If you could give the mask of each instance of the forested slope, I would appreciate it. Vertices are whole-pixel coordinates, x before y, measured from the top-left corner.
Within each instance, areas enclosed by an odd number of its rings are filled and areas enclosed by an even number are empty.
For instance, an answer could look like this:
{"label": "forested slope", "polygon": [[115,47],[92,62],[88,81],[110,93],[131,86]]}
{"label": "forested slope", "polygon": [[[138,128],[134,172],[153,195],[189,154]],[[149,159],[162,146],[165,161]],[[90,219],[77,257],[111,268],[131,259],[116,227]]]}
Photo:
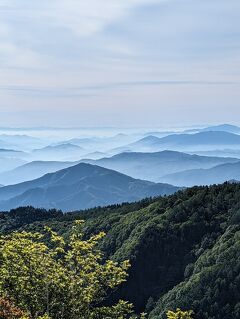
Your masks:
{"label": "forested slope", "polygon": [[222,185],[207,187],[196,187],[182,191],[170,196],[146,200],[136,203],[112,206],[67,214],[55,211],[51,212],[40,210],[28,214],[29,218],[25,218],[25,212],[34,209],[24,208],[1,214],[0,226],[2,231],[11,231],[15,229],[41,230],[43,225],[47,224],[67,237],[70,227],[75,219],[85,219],[85,230],[87,235],[104,231],[108,234],[100,246],[108,257],[118,260],[130,259],[132,265],[128,280],[112,297],[112,299],[122,297],[134,303],[138,311],[143,310],[147,307],[151,319],[163,318],[166,310],[178,307],[195,310],[195,319],[227,319],[240,317],[240,306],[238,302],[240,298],[240,262],[239,258],[240,238],[240,184],[226,183]]}

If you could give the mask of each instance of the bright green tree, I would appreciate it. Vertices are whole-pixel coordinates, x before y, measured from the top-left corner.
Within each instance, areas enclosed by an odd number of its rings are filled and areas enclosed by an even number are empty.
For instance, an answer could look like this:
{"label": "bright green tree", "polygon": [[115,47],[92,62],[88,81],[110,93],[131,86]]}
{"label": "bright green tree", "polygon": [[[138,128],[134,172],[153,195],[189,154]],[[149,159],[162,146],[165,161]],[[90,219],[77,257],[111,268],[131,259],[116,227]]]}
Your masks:
{"label": "bright green tree", "polygon": [[193,319],[192,315],[193,313],[193,311],[182,311],[179,309],[177,309],[176,312],[170,311],[167,312],[167,319]]}
{"label": "bright green tree", "polygon": [[130,266],[128,261],[118,264],[110,260],[103,261],[103,257],[97,246],[104,233],[93,236],[88,240],[84,240],[80,221],[72,228],[72,233],[68,242],[47,227],[44,234],[24,232],[16,232],[0,238],[0,293],[1,297],[11,301],[14,305],[23,311],[31,319],[41,318],[64,319],[102,319],[121,319],[128,318],[132,313],[132,305],[122,300],[112,306],[103,306],[103,302],[110,292],[126,280],[127,276],[127,270]]}

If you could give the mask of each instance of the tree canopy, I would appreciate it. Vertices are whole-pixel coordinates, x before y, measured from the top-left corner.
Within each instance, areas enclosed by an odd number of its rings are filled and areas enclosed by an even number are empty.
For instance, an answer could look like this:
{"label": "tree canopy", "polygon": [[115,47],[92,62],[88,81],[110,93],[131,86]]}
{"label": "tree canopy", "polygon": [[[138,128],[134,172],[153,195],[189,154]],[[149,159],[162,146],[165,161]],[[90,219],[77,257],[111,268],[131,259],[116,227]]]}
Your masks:
{"label": "tree canopy", "polygon": [[[100,233],[84,241],[80,221],[73,227],[68,243],[46,226],[44,234],[25,232],[15,232],[0,238],[0,292],[5,301],[5,306],[3,310],[9,308],[14,313],[33,319],[44,316],[56,319],[64,319],[69,318],[73,319],[126,318],[133,312],[132,305],[122,300],[111,306],[104,306],[103,302],[108,293],[127,279],[127,270],[131,264],[126,260],[119,264],[110,260],[103,261],[101,252],[97,249],[97,244],[103,237],[105,233]],[[43,241],[48,237],[48,245]],[[14,306],[10,307],[11,302]]]}
{"label": "tree canopy", "polygon": [[180,308],[184,310],[193,309],[195,319],[231,319],[240,317],[240,275],[240,238],[239,234],[240,210],[240,184],[234,183],[226,183],[207,187],[194,187],[169,196],[143,200],[141,202],[97,208],[85,211],[79,211],[66,214],[35,209],[30,207],[20,208],[10,212],[0,213],[0,233],[10,234],[14,231],[37,232],[43,234],[42,242],[48,244],[45,227],[50,227],[59,234],[68,242],[72,232],[72,227],[77,219],[84,219],[84,229],[83,240],[90,238],[95,234],[103,232],[107,234],[99,240],[96,247],[102,251],[104,256],[101,263],[108,259],[121,264],[125,260],[130,260],[131,266],[128,270],[128,275],[123,283],[113,289],[106,295],[107,303],[113,305],[119,300],[124,299],[132,303],[137,313],[147,312],[150,319],[166,319],[166,311]]}

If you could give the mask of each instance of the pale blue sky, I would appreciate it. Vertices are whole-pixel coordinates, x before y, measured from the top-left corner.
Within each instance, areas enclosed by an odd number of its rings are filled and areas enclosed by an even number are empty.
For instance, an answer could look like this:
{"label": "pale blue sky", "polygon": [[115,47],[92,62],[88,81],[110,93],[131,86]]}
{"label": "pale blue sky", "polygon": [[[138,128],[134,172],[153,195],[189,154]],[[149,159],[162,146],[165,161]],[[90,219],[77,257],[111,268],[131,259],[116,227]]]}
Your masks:
{"label": "pale blue sky", "polygon": [[49,0],[0,0],[0,126],[25,126],[42,125],[65,126],[168,126],[178,126],[199,123],[240,122],[240,0]]}

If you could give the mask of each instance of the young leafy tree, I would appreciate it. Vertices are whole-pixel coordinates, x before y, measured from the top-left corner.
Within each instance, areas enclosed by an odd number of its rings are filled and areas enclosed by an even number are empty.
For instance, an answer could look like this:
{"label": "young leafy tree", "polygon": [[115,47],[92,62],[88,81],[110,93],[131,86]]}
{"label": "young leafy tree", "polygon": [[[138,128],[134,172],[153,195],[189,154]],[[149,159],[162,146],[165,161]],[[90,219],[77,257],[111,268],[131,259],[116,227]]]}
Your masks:
{"label": "young leafy tree", "polygon": [[177,309],[176,312],[170,311],[167,312],[167,319],[193,319],[192,315],[193,313],[193,311],[182,311],[179,309]]}
{"label": "young leafy tree", "polygon": [[30,319],[42,318],[63,319],[102,319],[120,319],[129,318],[133,311],[131,304],[121,300],[113,306],[103,306],[103,302],[109,292],[125,281],[127,277],[128,261],[118,264],[110,260],[103,262],[102,254],[97,247],[99,241],[103,237],[104,233],[93,236],[87,240],[83,240],[82,223],[78,221],[72,230],[69,243],[50,229],[45,228],[45,234],[24,232],[16,232],[0,238],[0,293],[1,297],[12,302],[16,308],[27,314]]}

